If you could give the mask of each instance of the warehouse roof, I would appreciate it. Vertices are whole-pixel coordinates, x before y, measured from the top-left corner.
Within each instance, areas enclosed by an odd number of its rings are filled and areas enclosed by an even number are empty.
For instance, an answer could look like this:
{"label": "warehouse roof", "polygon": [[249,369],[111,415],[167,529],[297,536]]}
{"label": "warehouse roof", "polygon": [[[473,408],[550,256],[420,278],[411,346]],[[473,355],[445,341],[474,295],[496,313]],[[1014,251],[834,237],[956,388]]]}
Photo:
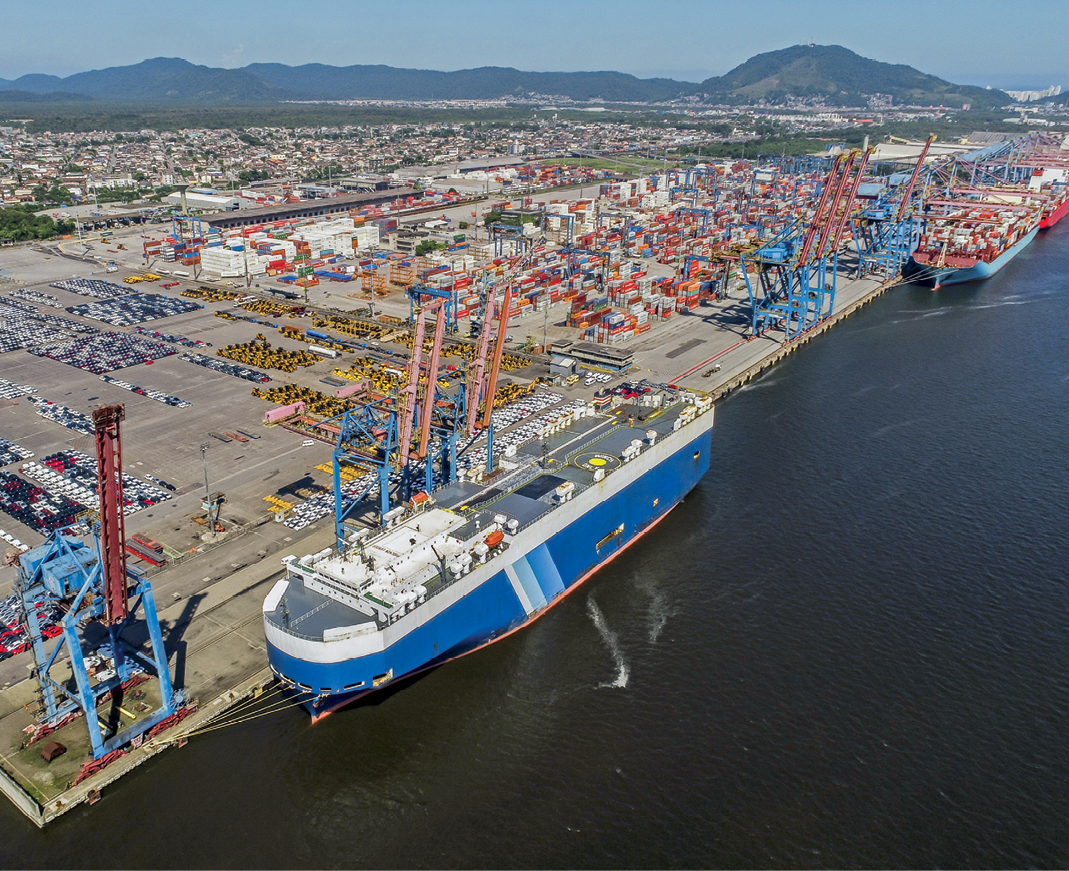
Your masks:
{"label": "warehouse roof", "polygon": [[222,229],[254,225],[289,219],[325,215],[390,202],[399,197],[407,197],[417,192],[410,188],[399,188],[387,191],[378,191],[328,198],[311,199],[297,203],[242,210],[235,212],[211,216],[204,221],[212,227]]}

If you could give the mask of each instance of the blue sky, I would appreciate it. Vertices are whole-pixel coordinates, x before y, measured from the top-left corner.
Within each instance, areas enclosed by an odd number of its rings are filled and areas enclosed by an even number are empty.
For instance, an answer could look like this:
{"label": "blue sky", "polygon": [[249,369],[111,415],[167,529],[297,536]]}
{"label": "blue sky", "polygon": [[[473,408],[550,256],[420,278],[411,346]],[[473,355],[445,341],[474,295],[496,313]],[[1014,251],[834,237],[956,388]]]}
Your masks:
{"label": "blue sky", "polygon": [[842,45],[876,60],[907,64],[958,83],[1020,88],[1069,83],[1069,3],[995,0],[897,0],[881,3],[835,0],[764,0],[758,3],[686,0],[543,0],[539,3],[469,0],[322,0],[306,5],[288,0],[187,0],[167,3],[124,0],[36,3],[11,0],[4,8],[4,48],[0,55],[0,77],[10,79],[32,72],[66,75],[85,70],[135,63],[148,57],[177,56],[204,65],[235,67],[254,62],[372,64],[447,70],[495,65],[531,70],[619,70],[641,76],[664,76],[695,81],[724,73],[754,54],[804,42]]}

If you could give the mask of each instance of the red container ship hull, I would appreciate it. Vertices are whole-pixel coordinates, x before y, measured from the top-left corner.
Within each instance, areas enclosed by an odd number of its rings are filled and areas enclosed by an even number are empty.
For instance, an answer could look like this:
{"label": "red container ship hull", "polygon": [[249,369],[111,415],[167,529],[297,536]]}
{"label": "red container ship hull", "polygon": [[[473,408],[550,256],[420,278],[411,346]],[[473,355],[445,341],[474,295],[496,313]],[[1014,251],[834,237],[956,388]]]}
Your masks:
{"label": "red container ship hull", "polygon": [[1063,217],[1069,212],[1069,195],[1067,195],[1063,201],[1049,214],[1043,217],[1039,225],[1040,230],[1046,229],[1053,226]]}

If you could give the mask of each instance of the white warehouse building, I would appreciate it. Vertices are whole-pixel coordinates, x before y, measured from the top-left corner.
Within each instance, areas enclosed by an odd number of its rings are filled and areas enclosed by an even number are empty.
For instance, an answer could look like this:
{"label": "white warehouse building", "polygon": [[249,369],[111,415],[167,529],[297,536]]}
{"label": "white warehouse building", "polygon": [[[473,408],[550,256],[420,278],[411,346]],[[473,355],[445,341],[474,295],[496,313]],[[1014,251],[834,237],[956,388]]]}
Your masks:
{"label": "white warehouse building", "polygon": [[[185,198],[188,209],[208,212],[235,211],[239,208],[240,198],[187,192]],[[164,199],[164,203],[181,206],[182,196],[178,192],[167,195]]]}

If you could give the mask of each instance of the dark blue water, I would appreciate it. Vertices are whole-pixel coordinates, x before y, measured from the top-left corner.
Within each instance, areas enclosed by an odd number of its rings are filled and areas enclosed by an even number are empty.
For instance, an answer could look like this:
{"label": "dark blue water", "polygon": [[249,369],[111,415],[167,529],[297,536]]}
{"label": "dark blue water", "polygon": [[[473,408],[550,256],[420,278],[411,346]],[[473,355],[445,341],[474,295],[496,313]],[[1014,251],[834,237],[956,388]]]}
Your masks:
{"label": "dark blue water", "polygon": [[0,802],[0,861],[4,866],[741,867],[1064,867],[1069,865],[1069,455],[1069,225],[1042,236],[1000,275],[983,284],[942,290],[896,288],[719,406],[712,471],[690,498],[642,542],[530,628],[364,706],[335,715],[313,728],[294,710],[195,738],[185,749],[166,753],[107,791],[99,805],[74,811],[41,834]]}

